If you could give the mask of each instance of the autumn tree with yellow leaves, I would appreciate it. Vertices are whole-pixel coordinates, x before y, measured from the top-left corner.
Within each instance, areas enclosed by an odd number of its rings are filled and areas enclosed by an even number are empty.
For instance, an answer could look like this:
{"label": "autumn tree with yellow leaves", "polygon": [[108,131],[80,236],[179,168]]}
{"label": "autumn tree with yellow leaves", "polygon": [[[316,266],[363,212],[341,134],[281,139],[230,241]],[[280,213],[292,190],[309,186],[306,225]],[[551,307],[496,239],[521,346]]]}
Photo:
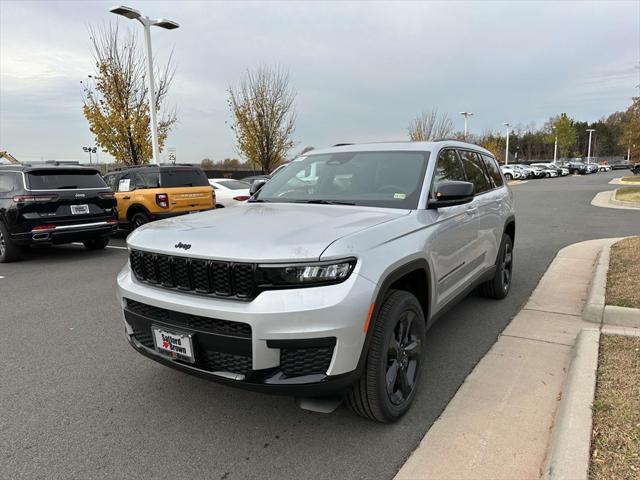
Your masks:
{"label": "autumn tree with yellow leaves", "polygon": [[[130,30],[122,41],[116,24],[90,30],[91,47],[95,62],[95,75],[91,76],[88,81],[83,82],[83,112],[95,137],[96,145],[114,157],[116,162],[127,165],[139,165],[148,163],[153,157],[151,138],[149,103],[149,96],[144,56],[138,47],[136,35]],[[157,111],[161,114],[158,123],[158,140],[161,151],[169,132],[176,121],[176,110],[162,111],[161,106],[164,102],[175,71],[170,57],[164,68],[155,70],[156,86],[155,100]]]}

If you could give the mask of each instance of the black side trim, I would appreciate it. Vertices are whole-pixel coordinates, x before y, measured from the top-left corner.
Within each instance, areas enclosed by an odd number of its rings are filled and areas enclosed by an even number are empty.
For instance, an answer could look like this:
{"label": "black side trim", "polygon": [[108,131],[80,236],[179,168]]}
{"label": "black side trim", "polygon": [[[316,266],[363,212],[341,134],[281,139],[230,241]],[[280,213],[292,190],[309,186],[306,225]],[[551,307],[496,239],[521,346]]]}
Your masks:
{"label": "black side trim", "polygon": [[336,345],[336,337],[323,337],[321,338],[298,339],[284,340],[267,340],[267,348],[300,348],[325,347],[332,347]]}

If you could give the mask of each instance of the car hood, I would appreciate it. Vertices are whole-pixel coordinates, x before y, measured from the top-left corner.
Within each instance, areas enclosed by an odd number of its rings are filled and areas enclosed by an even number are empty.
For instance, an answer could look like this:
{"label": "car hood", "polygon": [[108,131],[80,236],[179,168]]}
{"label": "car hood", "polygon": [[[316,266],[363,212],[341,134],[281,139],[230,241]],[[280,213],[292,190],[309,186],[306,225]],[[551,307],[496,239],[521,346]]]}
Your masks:
{"label": "car hood", "polygon": [[325,249],[333,242],[343,237],[409,214],[411,210],[387,209],[370,207],[281,203],[246,203],[227,209],[220,209],[177,217],[147,224],[139,228],[128,237],[127,242],[130,247],[152,252],[203,258],[251,262],[273,261],[271,262],[318,260]]}

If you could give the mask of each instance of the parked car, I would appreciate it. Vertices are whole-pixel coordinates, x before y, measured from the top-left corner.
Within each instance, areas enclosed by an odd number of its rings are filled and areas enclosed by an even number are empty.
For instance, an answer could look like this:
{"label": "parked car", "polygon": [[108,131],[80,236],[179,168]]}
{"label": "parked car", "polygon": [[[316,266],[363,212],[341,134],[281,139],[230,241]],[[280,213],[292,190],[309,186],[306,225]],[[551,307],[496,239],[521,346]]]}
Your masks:
{"label": "parked car", "polygon": [[536,178],[539,176],[539,172],[536,169],[524,164],[509,164],[512,168],[517,170],[521,173],[521,178]]}
{"label": "parked car", "polygon": [[215,207],[215,194],[204,173],[199,167],[189,166],[163,165],[154,165],[127,168],[108,173],[104,178],[114,191],[117,202],[118,222],[120,227],[134,229],[148,222],[195,212],[209,210]]}
{"label": "parked car", "polygon": [[[347,406],[359,415],[382,422],[393,422],[406,413],[413,401],[425,361],[425,332],[448,307],[477,286],[483,295],[499,300],[507,296],[511,287],[515,225],[513,198],[494,157],[480,146],[455,141],[353,145],[317,150],[295,161],[270,181],[253,184],[251,201],[228,209],[148,224],[129,235],[130,260],[117,277],[118,293],[124,312],[126,337],[136,351],[168,367],[238,387],[298,396],[303,407],[314,408],[308,397],[344,396]],[[300,184],[300,177],[308,178],[315,169],[316,182]]]}
{"label": "parked car", "polygon": [[530,166],[541,169],[541,176],[547,178],[560,176],[562,173],[562,169],[558,167],[552,163],[534,163]]}
{"label": "parked car", "polygon": [[640,163],[636,163],[636,164],[630,167],[631,170],[634,174],[639,175],[640,175]]}
{"label": "parked car", "polygon": [[629,168],[630,170],[632,167],[627,160],[624,160],[619,162],[611,164],[611,166],[612,170],[625,169]]}
{"label": "parked car", "polygon": [[525,179],[527,176],[526,172],[512,165],[501,165],[500,168],[504,176],[508,181],[515,180]]}
{"label": "parked car", "polygon": [[571,174],[584,174],[588,173],[586,164],[582,162],[574,161],[561,161],[555,163],[562,168],[567,168]]}
{"label": "parked car", "polygon": [[595,163],[586,163],[586,168],[587,166],[588,173],[595,173],[599,172],[599,165]]}
{"label": "parked car", "polygon": [[104,181],[96,169],[82,167],[54,166],[9,165],[0,167],[0,263],[14,261],[20,259],[21,247],[36,245],[45,245],[81,242],[90,250],[103,249],[109,242],[109,236],[116,227],[114,194]]}
{"label": "parked car", "polygon": [[600,163],[599,167],[599,171],[604,172],[611,171],[612,169],[612,167],[607,163]]}
{"label": "parked car", "polygon": [[216,208],[221,208],[228,207],[247,200],[250,198],[249,192],[250,184],[242,181],[226,178],[214,178],[208,180],[210,185],[214,188],[216,199]]}

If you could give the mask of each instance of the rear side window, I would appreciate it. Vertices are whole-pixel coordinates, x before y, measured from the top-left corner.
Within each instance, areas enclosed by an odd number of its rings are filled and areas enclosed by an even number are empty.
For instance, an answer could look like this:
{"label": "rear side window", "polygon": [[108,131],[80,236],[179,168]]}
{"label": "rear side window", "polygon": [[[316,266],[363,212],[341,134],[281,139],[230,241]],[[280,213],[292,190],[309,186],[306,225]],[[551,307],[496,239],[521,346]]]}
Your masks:
{"label": "rear side window", "polygon": [[0,195],[6,193],[11,193],[22,188],[19,185],[19,174],[11,172],[0,173]]}
{"label": "rear side window", "polygon": [[503,186],[503,178],[500,170],[495,159],[489,155],[481,154],[482,158],[484,162],[487,172],[492,180],[495,187],[499,187]]}
{"label": "rear side window", "polygon": [[460,159],[455,150],[449,149],[443,151],[439,154],[434,173],[434,178],[433,182],[432,195],[433,196],[441,183],[452,181],[466,181],[464,170]]}
{"label": "rear side window", "polygon": [[202,170],[198,168],[180,167],[169,169],[162,169],[160,175],[160,182],[161,186],[166,188],[175,187],[209,186],[208,179]]}
{"label": "rear side window", "polygon": [[26,176],[29,189],[34,190],[78,189],[101,188],[108,188],[105,182],[98,172],[89,170],[85,171],[80,170],[76,171],[52,170],[38,170],[29,172]]}
{"label": "rear side window", "polygon": [[475,193],[478,194],[482,193],[491,189],[491,186],[482,166],[482,162],[479,157],[475,152],[464,150],[459,152],[461,157],[467,180],[469,182],[473,183],[475,187]]}

